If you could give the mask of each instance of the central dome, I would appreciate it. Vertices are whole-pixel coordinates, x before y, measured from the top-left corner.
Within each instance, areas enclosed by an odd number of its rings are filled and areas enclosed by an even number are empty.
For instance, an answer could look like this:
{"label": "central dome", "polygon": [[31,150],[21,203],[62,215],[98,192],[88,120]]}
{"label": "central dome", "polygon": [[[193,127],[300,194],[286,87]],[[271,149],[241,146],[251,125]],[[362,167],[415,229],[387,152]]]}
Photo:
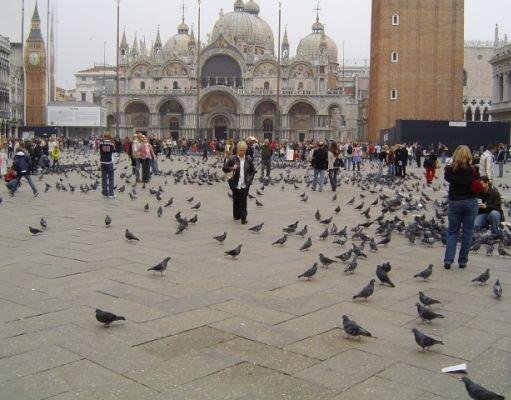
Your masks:
{"label": "central dome", "polygon": [[326,49],[326,54],[328,58],[328,62],[331,63],[337,64],[338,60],[338,51],[337,46],[331,38],[325,34],[324,26],[317,17],[317,21],[313,24],[312,29],[313,32],[301,40],[297,48],[297,56],[311,62],[317,62],[320,58],[321,47],[324,46]]}
{"label": "central dome", "polygon": [[163,48],[164,53],[170,55],[174,55],[180,57],[186,57],[189,53],[189,47],[191,38],[189,34],[189,28],[183,19],[181,23],[178,27],[178,33],[170,38],[165,44]]}
{"label": "central dome", "polygon": [[213,29],[211,39],[213,43],[221,34],[228,40],[237,46],[242,44],[259,47],[274,53],[274,37],[270,25],[257,15],[256,10],[259,11],[256,3],[252,0],[247,5],[248,11],[241,0],[237,0],[235,4],[235,11],[226,14],[220,17]]}

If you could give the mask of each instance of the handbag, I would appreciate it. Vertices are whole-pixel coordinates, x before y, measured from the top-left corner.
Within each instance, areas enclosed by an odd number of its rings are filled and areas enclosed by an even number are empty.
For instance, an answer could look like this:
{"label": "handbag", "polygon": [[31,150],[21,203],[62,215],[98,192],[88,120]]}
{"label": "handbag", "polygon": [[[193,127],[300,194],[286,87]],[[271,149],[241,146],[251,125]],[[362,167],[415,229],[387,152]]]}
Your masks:
{"label": "handbag", "polygon": [[335,168],[339,168],[339,167],[343,168],[344,167],[344,163],[341,157],[337,157],[334,161],[333,165]]}
{"label": "handbag", "polygon": [[472,181],[470,187],[472,193],[476,194],[480,194],[482,191],[482,185],[477,173],[474,167],[472,167]]}

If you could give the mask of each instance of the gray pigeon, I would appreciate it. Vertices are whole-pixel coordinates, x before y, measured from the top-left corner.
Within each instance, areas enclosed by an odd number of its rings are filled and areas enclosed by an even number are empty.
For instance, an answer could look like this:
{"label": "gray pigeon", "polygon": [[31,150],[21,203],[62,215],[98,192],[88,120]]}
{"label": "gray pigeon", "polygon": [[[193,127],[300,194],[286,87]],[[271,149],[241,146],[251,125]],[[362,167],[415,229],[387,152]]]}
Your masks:
{"label": "gray pigeon", "polygon": [[319,238],[323,240],[324,240],[329,236],[329,232],[328,228],[324,228],[326,229],[320,234]]}
{"label": "gray pigeon", "polygon": [[160,205],[157,211],[157,216],[160,217],[162,216],[163,210],[161,206]]}
{"label": "gray pigeon", "polygon": [[316,274],[318,265],[317,263],[313,263],[315,264],[309,269],[302,274],[297,277],[299,278],[306,277],[307,279],[308,280]]}
{"label": "gray pigeon", "polygon": [[323,266],[327,267],[333,263],[334,263],[338,262],[325,256],[321,253],[319,253],[319,260]]}
{"label": "gray pigeon", "polygon": [[110,227],[112,221],[110,217],[108,216],[110,215],[106,215],[105,219],[105,223],[106,227]]}
{"label": "gray pigeon", "polygon": [[427,296],[421,291],[419,291],[419,299],[422,304],[426,306],[430,306],[434,304],[441,304],[441,302]]}
{"label": "gray pigeon", "polygon": [[199,201],[198,203],[191,207],[191,209],[198,210],[201,206],[201,202]]}
{"label": "gray pigeon", "polygon": [[242,245],[240,243],[235,249],[227,251],[225,251],[225,255],[226,255],[230,256],[234,258],[238,256],[241,252]]}
{"label": "gray pigeon", "polygon": [[433,269],[433,264],[430,264],[427,268],[422,271],[418,273],[413,276],[415,278],[420,277],[426,280],[432,275]]}
{"label": "gray pigeon", "polygon": [[213,237],[213,239],[217,240],[219,243],[223,243],[225,241],[226,237],[226,232],[225,232],[221,235]]}
{"label": "gray pigeon", "polygon": [[154,266],[149,268],[147,271],[156,271],[161,273],[161,276],[163,273],[167,268],[168,261],[172,258],[171,257],[167,257],[158,264]]}
{"label": "gray pigeon", "polygon": [[354,321],[349,319],[348,316],[344,315],[343,314],[342,319],[343,328],[347,336],[347,338],[354,337],[358,337],[360,340],[361,336],[373,337],[372,336],[372,334],[368,331],[361,327]]}
{"label": "gray pigeon", "polygon": [[287,234],[283,234],[285,235],[283,236],[275,241],[275,242],[272,243],[272,245],[283,245],[287,240]]}
{"label": "gray pigeon", "polygon": [[41,217],[40,222],[40,224],[43,230],[47,228],[47,223],[45,219],[43,218],[45,217]]}
{"label": "gray pigeon", "polygon": [[431,322],[433,319],[438,318],[444,318],[444,316],[440,314],[435,313],[432,311],[426,308],[419,303],[416,303],[418,313],[422,321],[426,321]]}
{"label": "gray pigeon", "polygon": [[440,344],[444,345],[445,344],[441,341],[437,340],[424,334],[415,328],[413,328],[412,331],[414,335],[416,343],[422,348],[422,351],[426,350],[430,347],[436,344]]}
{"label": "gray pigeon", "polygon": [[470,397],[475,400],[505,400],[505,397],[492,392],[477,384],[467,377],[463,377],[459,379],[465,384],[465,387]]}
{"label": "gray pigeon", "polygon": [[481,285],[486,284],[490,277],[490,271],[489,269],[485,269],[487,270],[472,280],[471,282],[479,282]]}
{"label": "gray pigeon", "polygon": [[141,240],[137,237],[127,229],[125,231],[125,236],[128,241],[132,241],[133,240],[137,241]]}
{"label": "gray pigeon", "polygon": [[355,269],[357,268],[358,264],[357,260],[358,256],[355,254],[353,257],[352,261],[349,262],[344,271],[346,273],[354,273]]}
{"label": "gray pigeon", "polygon": [[374,292],[374,287],[375,279],[371,279],[368,285],[367,285],[357,294],[353,296],[353,299],[362,298],[366,299],[371,296]]}
{"label": "gray pigeon", "polygon": [[391,287],[395,287],[394,283],[392,282],[388,276],[387,267],[386,269],[386,264],[382,264],[384,265],[378,265],[376,271],[376,275],[380,281],[381,284],[383,285],[387,284]]}
{"label": "gray pigeon", "polygon": [[112,313],[98,309],[95,310],[95,315],[97,320],[105,325],[105,327],[108,327],[112,322],[120,320],[124,320],[126,319],[122,316],[118,316]]}
{"label": "gray pigeon", "polygon": [[499,279],[497,279],[493,287],[493,293],[495,294],[496,298],[500,298],[502,295],[502,288]]}
{"label": "gray pigeon", "polygon": [[312,240],[310,236],[299,249],[301,251],[308,250],[312,245]]}
{"label": "gray pigeon", "polygon": [[31,226],[29,226],[29,230],[31,234],[36,235],[39,233],[42,233],[42,230],[40,230]]}
{"label": "gray pigeon", "polygon": [[248,229],[248,230],[256,233],[260,232],[263,226],[264,226],[264,222],[263,222],[259,224]]}
{"label": "gray pigeon", "polygon": [[301,230],[297,232],[296,233],[297,236],[303,237],[307,234],[308,230],[308,229],[307,225],[305,225],[302,230]]}

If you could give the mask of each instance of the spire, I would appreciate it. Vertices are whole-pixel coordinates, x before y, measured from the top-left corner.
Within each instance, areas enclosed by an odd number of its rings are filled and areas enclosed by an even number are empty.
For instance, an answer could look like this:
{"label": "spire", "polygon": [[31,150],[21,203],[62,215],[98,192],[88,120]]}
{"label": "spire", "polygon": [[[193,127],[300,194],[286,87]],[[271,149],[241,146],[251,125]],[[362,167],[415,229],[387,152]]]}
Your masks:
{"label": "spire", "polygon": [[158,24],[157,33],[157,34],[154,46],[155,48],[157,47],[161,47],[162,45],[160,33],[160,27]]}
{"label": "spire", "polygon": [[190,32],[189,46],[195,46],[196,44],[196,40],[195,40],[193,24],[192,23],[191,34]]}
{"label": "spire", "polygon": [[320,22],[320,18],[319,17],[321,9],[319,0],[318,0],[316,8],[313,10],[316,11],[316,22],[313,24],[312,29],[313,33],[320,33],[320,34],[324,33],[324,25]]}
{"label": "spire", "polygon": [[38,5],[37,0],[36,2],[32,18],[32,22],[37,21],[41,22],[38,12]]}
{"label": "spire", "polygon": [[131,51],[131,55],[134,56],[138,56],[140,54],[139,51],[139,47],[137,37],[137,33],[135,33],[135,36]]}
{"label": "spire", "polygon": [[140,55],[143,56],[147,56],[147,48],[146,46],[145,35],[142,41],[142,38],[140,41]]}
{"label": "spire", "polygon": [[40,27],[41,21],[39,16],[38,9],[37,0],[36,2],[31,22],[31,29],[27,40],[43,40],[41,33]]}
{"label": "spire", "polygon": [[286,24],[285,31],[283,36],[282,45],[282,49],[289,49],[289,44],[288,37],[287,26]]}
{"label": "spire", "polygon": [[121,48],[125,48],[125,50],[128,46],[126,36],[125,28],[124,28],[121,42],[120,46]]}
{"label": "spire", "polygon": [[495,26],[495,33],[494,44],[494,48],[498,48],[499,46],[499,28],[497,23]]}

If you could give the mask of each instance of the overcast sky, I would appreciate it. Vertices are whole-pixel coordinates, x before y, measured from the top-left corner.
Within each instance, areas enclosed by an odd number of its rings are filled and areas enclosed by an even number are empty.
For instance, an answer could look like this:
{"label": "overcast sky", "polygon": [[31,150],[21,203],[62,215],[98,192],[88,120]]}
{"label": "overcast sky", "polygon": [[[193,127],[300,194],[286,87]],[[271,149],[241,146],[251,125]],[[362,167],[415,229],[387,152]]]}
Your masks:
{"label": "overcast sky", "polygon": [[[116,13],[115,0],[49,0],[58,21],[56,25],[57,41],[57,85],[66,88],[75,87],[74,72],[92,66],[94,61],[103,63],[103,46],[106,41],[107,63],[115,63],[115,37]],[[370,28],[371,0],[320,0],[321,10],[320,18],[326,27],[326,32],[337,44],[340,50],[344,39],[346,59],[369,59],[370,47]],[[159,24],[163,43],[177,31],[177,26],[180,21],[182,0],[121,0],[120,26],[125,27],[130,46],[136,31],[139,37],[145,36],[148,46],[154,41]],[[493,40],[495,23],[499,23],[501,38],[505,32],[511,37],[511,0],[466,0],[465,39]],[[283,0],[283,27],[287,24],[292,56],[300,39],[310,33],[315,17],[316,0]],[[19,41],[21,34],[21,0],[0,0],[0,34],[7,36],[13,41]],[[217,19],[221,8],[226,12],[232,11],[234,0],[202,0],[202,36],[204,41]],[[272,26],[276,41],[278,23],[277,0],[256,0],[261,8],[260,16]],[[196,0],[185,0],[185,21],[190,25],[197,19]],[[28,35],[35,0],[25,0],[25,35]],[[47,0],[39,0],[39,13],[43,22],[43,35],[46,35],[46,20]]]}

